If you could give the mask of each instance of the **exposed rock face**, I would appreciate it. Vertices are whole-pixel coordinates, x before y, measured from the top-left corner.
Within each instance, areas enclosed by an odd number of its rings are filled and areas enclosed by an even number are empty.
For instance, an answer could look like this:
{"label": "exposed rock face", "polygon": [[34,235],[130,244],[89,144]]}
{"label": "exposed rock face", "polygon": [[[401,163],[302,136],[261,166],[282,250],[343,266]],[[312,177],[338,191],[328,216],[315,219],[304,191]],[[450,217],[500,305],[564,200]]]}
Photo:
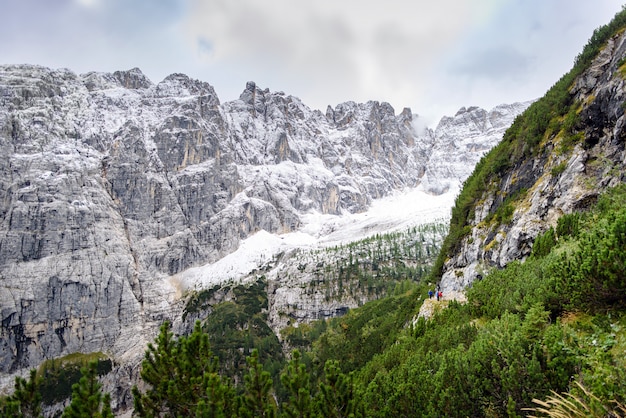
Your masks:
{"label": "exposed rock face", "polygon": [[532,102],[523,102],[506,105],[500,105],[489,111],[477,107],[461,108],[454,117],[443,117],[433,133],[434,137],[434,145],[422,181],[424,189],[435,194],[442,194],[452,187],[458,187],[470,175],[479,159],[502,139],[503,134],[512,123],[516,116],[523,112]]}
{"label": "exposed rock face", "polygon": [[[515,162],[514,168],[501,179],[493,191],[486,193],[480,200],[481,204],[475,208],[471,234],[463,240],[460,251],[445,264],[442,285],[445,290],[459,290],[469,285],[483,271],[492,267],[502,267],[514,260],[523,259],[529,255],[535,238],[550,227],[555,226],[560,215],[584,209],[597,198],[598,193],[605,188],[626,181],[624,166],[626,162],[624,140],[626,136],[623,104],[626,96],[624,75],[619,69],[626,52],[626,34],[622,33],[609,40],[608,44],[596,58],[590,68],[577,78],[570,91],[574,101],[579,105],[579,122],[575,129],[584,134],[584,140],[568,152],[564,152],[560,142],[562,138],[553,134],[536,157]],[[509,196],[522,189],[527,189],[523,201],[517,205],[510,222],[494,228],[484,221],[502,202],[503,196]]]}
{"label": "exposed rock face", "polygon": [[[250,81],[238,100],[221,104],[212,86],[176,73],[155,85],[138,70],[77,75],[69,71],[24,65],[0,67],[0,373],[5,374],[38,365],[41,361],[74,352],[103,351],[118,359],[139,357],[163,320],[180,314],[180,291],[172,277],[187,268],[212,262],[237,248],[241,239],[261,229],[277,234],[299,228],[301,214],[310,211],[331,214],[364,210],[372,200],[398,189],[417,186],[427,171],[432,185],[437,174],[432,150],[453,146],[464,122],[460,116],[440,124],[451,128],[439,136],[431,131],[419,136],[412,127],[416,117],[407,108],[397,116],[389,103],[343,103],[323,114],[308,108],[294,97],[261,89]],[[468,128],[477,137],[499,139],[494,132],[509,123],[516,108],[500,120],[495,114],[473,109],[462,112],[476,125]],[[457,145],[456,152],[465,153],[468,146]],[[482,141],[474,150],[491,146]]]}

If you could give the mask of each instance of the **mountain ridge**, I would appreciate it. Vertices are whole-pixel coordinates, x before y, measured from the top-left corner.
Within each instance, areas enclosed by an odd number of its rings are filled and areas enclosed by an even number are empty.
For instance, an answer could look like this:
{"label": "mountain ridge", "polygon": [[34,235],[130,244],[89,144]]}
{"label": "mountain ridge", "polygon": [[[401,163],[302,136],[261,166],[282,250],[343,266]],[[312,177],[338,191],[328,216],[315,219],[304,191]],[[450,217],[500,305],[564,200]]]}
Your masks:
{"label": "mountain ridge", "polygon": [[[138,70],[76,75],[68,70],[52,70],[37,66],[0,66],[0,180],[1,213],[0,261],[2,316],[0,371],[11,373],[38,365],[44,360],[79,351],[104,351],[119,359],[140,356],[164,319],[176,317],[184,307],[171,278],[187,269],[216,261],[235,250],[243,239],[261,230],[279,234],[297,230],[303,225],[302,213],[337,215],[364,211],[372,201],[399,190],[417,187],[428,168],[429,154],[438,139],[436,132],[416,133],[413,124],[415,117],[407,108],[397,115],[389,104],[376,102],[339,104],[325,114],[309,109],[297,98],[247,84],[239,100],[221,103],[210,84],[175,73],[154,84]],[[458,182],[466,174],[451,172],[450,179]],[[515,109],[502,120],[513,120]],[[498,139],[486,136],[484,143]]]}
{"label": "mountain ridge", "polygon": [[597,30],[584,50],[579,56],[573,69],[559,80],[541,99],[534,103],[518,118],[505,135],[503,141],[482,160],[466,183],[466,191],[462,191],[453,210],[452,233],[448,244],[440,256],[438,269],[443,289],[458,291],[465,288],[492,268],[501,268],[515,260],[523,260],[530,255],[535,238],[550,228],[556,228],[558,217],[587,208],[593,204],[602,190],[624,182],[624,82],[623,61],[626,54],[626,40],[623,30],[612,33],[622,23],[623,15],[619,14],[611,24]]}

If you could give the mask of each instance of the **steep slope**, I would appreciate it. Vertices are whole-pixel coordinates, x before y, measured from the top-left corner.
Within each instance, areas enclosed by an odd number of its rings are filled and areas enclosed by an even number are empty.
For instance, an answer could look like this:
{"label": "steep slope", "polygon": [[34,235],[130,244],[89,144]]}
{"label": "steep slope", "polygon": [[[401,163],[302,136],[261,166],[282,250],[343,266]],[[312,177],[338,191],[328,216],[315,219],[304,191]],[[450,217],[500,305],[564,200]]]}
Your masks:
{"label": "steep slope", "polygon": [[500,105],[489,111],[476,107],[462,108],[452,117],[446,116],[441,119],[434,131],[434,145],[422,181],[422,187],[431,193],[439,194],[458,187],[471,173],[475,165],[480,158],[501,140],[504,132],[513,122],[515,118],[529,106],[531,102],[516,103]]}
{"label": "steep slope", "polygon": [[622,12],[608,25],[597,30],[584,50],[579,56],[573,69],[554,85],[544,97],[529,107],[515,122],[505,135],[503,141],[480,162],[471,177],[467,180],[452,212],[451,230],[436,265],[444,290],[460,290],[469,285],[492,267],[502,267],[514,260],[525,259],[530,253],[535,237],[555,225],[561,215],[584,209],[596,200],[601,190],[625,181],[624,118],[626,36],[622,29],[625,25],[626,18]]}
{"label": "steep slope", "polygon": [[[0,246],[2,265],[3,350],[0,363],[4,372],[39,363],[44,359],[75,351],[110,351],[116,358],[144,345],[141,337],[176,310],[176,290],[167,278],[191,266],[214,261],[236,248],[240,239],[258,230],[285,232],[299,227],[299,211],[314,210],[325,213],[364,209],[373,197],[381,196],[398,187],[414,186],[418,180],[416,159],[405,144],[412,136],[410,112],[396,118],[391,108],[374,103],[350,106],[355,121],[344,120],[341,132],[320,113],[311,111],[294,98],[262,91],[250,82],[240,100],[221,106],[211,86],[176,73],[155,86],[137,70],[112,74],[91,73],[82,76],[30,66],[2,67],[2,239]],[[342,168],[336,175],[331,171],[337,164],[350,167],[358,175],[350,176]],[[392,158],[394,149],[401,149],[406,158]],[[371,125],[366,138],[362,130],[367,120]]]}
{"label": "steep slope", "polygon": [[[486,416],[623,416],[626,396],[624,351],[626,315],[625,235],[626,229],[626,152],[625,147],[626,9],[622,9],[611,23],[596,30],[571,71],[517,118],[500,143],[478,163],[457,198],[451,215],[450,230],[434,268],[433,280],[439,280],[445,294],[465,289],[468,304],[450,302],[428,320],[417,319],[390,342],[356,373],[363,387],[360,391],[370,416]],[[346,353],[339,348],[348,344],[353,350],[343,357],[350,359],[365,341],[366,330],[349,340],[339,339],[339,347],[315,346],[320,351]],[[328,346],[353,330],[351,321],[343,320],[321,337]],[[400,309],[387,308],[376,316],[389,321]],[[425,296],[425,288],[411,296],[417,308]],[[362,322],[357,311],[351,316]]]}
{"label": "steep slope", "polygon": [[415,116],[407,108],[397,115],[388,103],[343,103],[323,113],[311,110],[294,97],[261,89],[249,82],[238,100],[222,104],[209,84],[175,73],[155,85],[138,70],[77,75],[68,70],[52,70],[34,65],[0,66],[0,299],[1,303],[0,372],[11,373],[69,353],[102,351],[121,361],[140,356],[164,319],[178,317],[183,308],[180,297],[186,289],[179,275],[191,268],[212,263],[237,249],[242,240],[257,232],[284,233],[303,227],[306,214],[338,215],[364,211],[374,200],[401,189],[418,187],[428,166],[435,166],[436,132],[415,133]]}

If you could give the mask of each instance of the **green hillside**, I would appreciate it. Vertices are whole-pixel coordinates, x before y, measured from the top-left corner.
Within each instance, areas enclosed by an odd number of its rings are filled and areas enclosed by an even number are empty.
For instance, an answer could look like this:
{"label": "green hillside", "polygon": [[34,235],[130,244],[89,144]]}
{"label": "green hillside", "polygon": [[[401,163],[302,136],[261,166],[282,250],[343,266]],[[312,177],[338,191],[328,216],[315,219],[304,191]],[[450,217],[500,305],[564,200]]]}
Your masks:
{"label": "green hillside", "polygon": [[[270,373],[254,369],[259,355],[248,356],[247,374],[265,375],[265,398],[257,407],[271,415],[297,416],[440,417],[517,417],[540,413],[527,410],[540,406],[534,399],[551,401],[555,410],[569,398],[550,398],[555,392],[577,399],[571,406],[583,413],[556,416],[624,416],[620,406],[626,402],[626,281],[626,185],[605,191],[591,211],[562,216],[557,227],[537,238],[534,254],[524,262],[515,262],[501,270],[494,270],[468,290],[466,304],[450,302],[430,319],[416,319],[421,303],[427,298],[428,286],[420,285],[403,293],[366,304],[342,317],[310,324],[300,329],[300,351],[282,366],[280,376],[272,381]],[[229,393],[238,409],[225,411],[236,416],[247,416],[245,399],[257,393],[246,379],[235,382],[223,376],[221,393]],[[327,401],[351,410],[352,415],[329,415],[322,407]],[[182,371],[172,374],[172,385],[185,375]],[[343,382],[330,392],[329,379]],[[178,343],[186,344],[185,336]]]}
{"label": "green hillside", "polygon": [[[214,288],[190,300],[186,313],[213,312],[200,320],[190,335],[175,337],[166,322],[154,343],[149,346],[140,372],[145,384],[133,389],[136,416],[253,417],[511,417],[534,416],[575,417],[626,417],[626,183],[603,189],[592,206],[561,216],[555,226],[535,239],[530,257],[487,272],[466,291],[467,303],[427,301],[436,308],[431,318],[417,317],[429,291],[441,275],[445,260],[457,252],[462,238],[469,235],[476,205],[486,191],[496,189],[502,174],[546,153],[546,143],[557,140],[553,152],[568,153],[575,144],[592,147],[594,142],[579,129],[579,106],[569,93],[573,81],[586,71],[609,39],[626,28],[626,8],[607,25],[596,30],[571,70],[514,122],[501,143],[484,157],[464,186],[453,209],[449,233],[429,278],[422,278],[423,266],[396,262],[396,254],[411,255],[422,250],[410,239],[412,251],[400,248],[375,269],[351,257],[363,249],[358,246],[348,247],[349,260],[335,272],[342,281],[373,280],[375,270],[393,279],[393,287],[377,282],[371,286],[388,296],[348,311],[344,316],[285,328],[281,334],[282,346],[264,321],[267,298],[264,280],[230,289],[234,299],[208,306]],[[16,394],[0,399],[1,416],[31,416],[41,402],[41,373],[32,372],[29,380],[16,379]],[[108,401],[94,382],[97,363],[83,369],[83,379],[72,388],[72,408],[97,416],[111,416]],[[501,196],[484,222],[507,223],[527,189],[520,183]],[[297,349],[285,354],[281,350],[285,345]]]}
{"label": "green hillside", "polygon": [[[592,145],[592,138],[586,138],[580,130],[580,111],[582,104],[573,99],[570,91],[575,79],[589,69],[593,60],[606,44],[609,39],[626,28],[626,11],[621,10],[610,23],[595,30],[588,43],[577,57],[573,68],[553,85],[543,97],[531,105],[523,114],[519,115],[505,134],[502,141],[481,159],[472,174],[465,182],[452,210],[449,233],[444,242],[433,269],[433,277],[441,277],[444,261],[458,251],[462,238],[468,235],[471,229],[470,224],[474,217],[474,210],[486,191],[500,191],[503,174],[515,168],[519,168],[532,159],[546,152],[546,141],[558,141],[557,153],[568,154],[574,145],[581,142],[587,147]],[[496,194],[498,198],[491,209],[489,221],[497,223],[509,223],[515,203],[523,198],[527,187],[521,182],[513,186],[506,195]],[[559,170],[563,170],[565,166],[556,167],[552,170]]]}

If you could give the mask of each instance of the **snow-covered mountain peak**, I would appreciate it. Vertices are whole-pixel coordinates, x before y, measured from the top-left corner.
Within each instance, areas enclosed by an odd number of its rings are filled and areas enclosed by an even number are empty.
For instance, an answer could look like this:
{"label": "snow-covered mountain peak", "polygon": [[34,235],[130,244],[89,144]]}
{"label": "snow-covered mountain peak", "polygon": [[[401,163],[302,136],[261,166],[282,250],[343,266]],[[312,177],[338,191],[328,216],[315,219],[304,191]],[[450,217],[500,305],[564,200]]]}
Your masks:
{"label": "snow-covered mountain peak", "polygon": [[[136,69],[111,73],[92,72],[78,76],[69,70],[51,70],[42,66],[0,66],[0,278],[3,333],[0,339],[0,371],[6,372],[35,366],[45,359],[79,351],[105,351],[117,356],[143,350],[145,342],[152,339],[159,323],[178,314],[180,293],[172,280],[190,269],[207,267],[237,250],[242,242],[260,232],[287,239],[287,234],[305,234],[317,240],[350,238],[346,235],[392,226],[390,209],[380,219],[371,215],[374,202],[420,187],[429,194],[452,193],[474,166],[482,152],[497,142],[506,125],[518,108],[503,108],[494,113],[467,110],[440,124],[436,131],[415,129],[420,120],[405,108],[398,116],[388,102],[342,103],[324,114],[310,109],[297,98],[248,83],[240,98],[221,104],[211,84],[174,73],[155,85]],[[410,203],[418,207],[428,200],[421,196]],[[393,218],[413,215],[406,209]]]}
{"label": "snow-covered mountain peak", "polygon": [[130,89],[145,89],[150,88],[153,84],[143,73],[140,69],[136,67],[132,69],[127,71],[115,71],[113,74],[119,81],[121,85],[125,88]]}
{"label": "snow-covered mountain peak", "polygon": [[451,186],[459,187],[473,170],[475,165],[482,156],[500,141],[505,131],[512,123],[516,116],[525,110],[533,102],[523,102],[511,104],[499,105],[489,111],[474,106],[467,108],[463,107],[452,117],[442,117],[434,132],[434,145],[432,150],[431,159],[425,171],[422,183],[424,189],[436,194],[446,192]]}

